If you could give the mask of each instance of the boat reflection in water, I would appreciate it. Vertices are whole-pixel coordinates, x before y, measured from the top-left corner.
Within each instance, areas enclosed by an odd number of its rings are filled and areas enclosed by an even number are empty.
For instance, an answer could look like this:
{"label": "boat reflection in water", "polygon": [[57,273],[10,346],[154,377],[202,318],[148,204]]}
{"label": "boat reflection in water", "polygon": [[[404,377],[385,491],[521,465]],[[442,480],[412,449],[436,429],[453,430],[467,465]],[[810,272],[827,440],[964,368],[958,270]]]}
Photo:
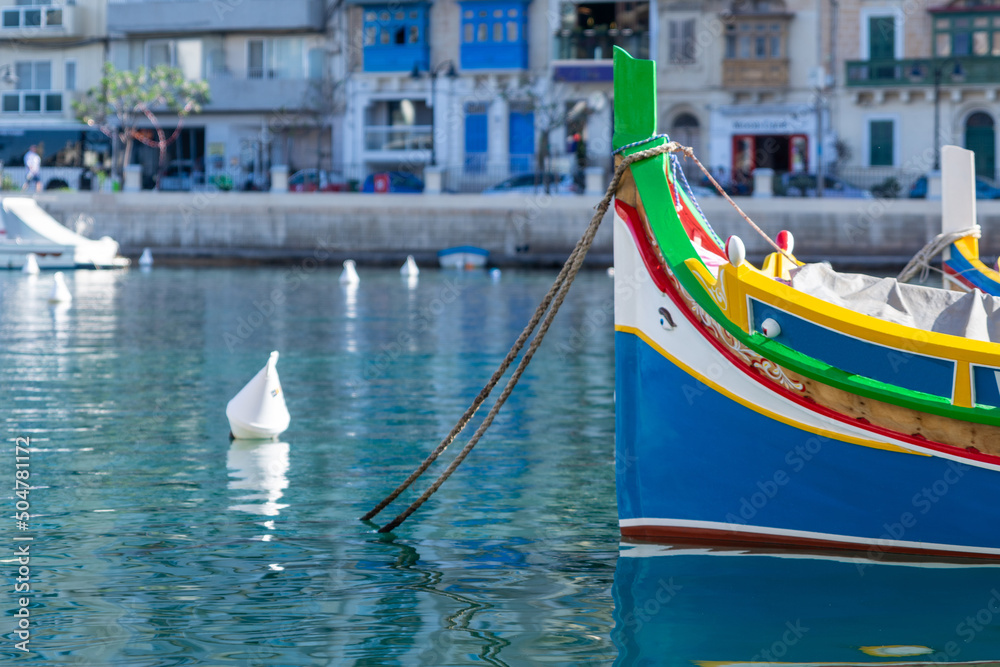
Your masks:
{"label": "boat reflection in water", "polygon": [[715,667],[768,663],[785,665],[1000,665],[1000,565],[920,562],[870,558],[716,550],[692,547],[622,544],[614,580],[615,616],[614,641],[618,650],[617,665],[665,665]]}

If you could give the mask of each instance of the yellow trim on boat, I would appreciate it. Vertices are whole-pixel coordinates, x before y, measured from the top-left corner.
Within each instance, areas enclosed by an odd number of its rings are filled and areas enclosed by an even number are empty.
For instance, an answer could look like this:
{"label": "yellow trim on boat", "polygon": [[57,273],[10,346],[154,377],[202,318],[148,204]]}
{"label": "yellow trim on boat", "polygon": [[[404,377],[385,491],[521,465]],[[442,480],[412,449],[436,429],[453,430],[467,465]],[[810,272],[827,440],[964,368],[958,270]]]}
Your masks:
{"label": "yellow trim on boat", "polygon": [[1000,283],[1000,273],[982,262],[979,256],[978,239],[968,236],[955,242],[955,246],[963,256],[974,268],[987,277],[996,282]]}
{"label": "yellow trim on boat", "polygon": [[637,336],[655,350],[698,381],[730,399],[756,412],[776,421],[820,436],[871,448],[901,453],[930,456],[930,454],[915,451],[892,444],[831,431],[796,422],[753,403],[721,386],[711,379],[701,374],[669,353],[638,328],[624,325],[615,325],[615,331],[632,334]]}
{"label": "yellow trim on boat", "polygon": [[971,364],[968,361],[956,361],[955,380],[953,386],[953,405],[968,408],[974,407],[972,391],[973,379]]}
{"label": "yellow trim on boat", "polygon": [[[969,261],[975,260],[980,262],[980,257],[978,239],[970,235],[962,238],[955,242],[955,245]],[[987,272],[989,272],[994,280],[1000,280],[1000,273],[988,268],[983,265]]]}

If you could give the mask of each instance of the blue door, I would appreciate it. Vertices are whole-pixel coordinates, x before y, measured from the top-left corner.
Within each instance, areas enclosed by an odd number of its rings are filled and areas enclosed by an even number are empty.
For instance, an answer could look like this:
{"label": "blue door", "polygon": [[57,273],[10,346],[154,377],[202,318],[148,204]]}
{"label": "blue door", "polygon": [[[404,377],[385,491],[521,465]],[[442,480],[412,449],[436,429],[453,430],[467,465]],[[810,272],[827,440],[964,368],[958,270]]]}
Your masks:
{"label": "blue door", "polygon": [[485,168],[488,150],[487,115],[484,111],[483,113],[467,113],[465,120],[465,166],[467,172],[476,173],[481,173]]}
{"label": "blue door", "polygon": [[535,151],[534,132],[534,117],[533,112],[512,112],[510,113],[509,130],[509,148],[511,171],[515,173],[522,173],[531,171]]}

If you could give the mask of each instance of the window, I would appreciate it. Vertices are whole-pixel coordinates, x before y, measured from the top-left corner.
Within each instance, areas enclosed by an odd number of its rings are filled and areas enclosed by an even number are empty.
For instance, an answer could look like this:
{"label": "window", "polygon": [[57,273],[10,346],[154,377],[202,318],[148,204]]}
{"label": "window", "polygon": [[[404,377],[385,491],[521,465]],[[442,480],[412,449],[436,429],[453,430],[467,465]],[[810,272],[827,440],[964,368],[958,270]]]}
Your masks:
{"label": "window", "polygon": [[51,89],[51,63],[48,61],[20,61],[15,63],[15,70],[18,81],[15,87],[19,90],[47,90]]}
{"label": "window", "polygon": [[68,91],[76,91],[76,61],[72,60],[67,60],[65,63],[64,89]]}
{"label": "window", "polygon": [[174,63],[174,50],[172,41],[160,40],[155,41],[150,41],[146,43],[146,52],[145,63],[147,67],[151,68],[163,65],[172,66]]}
{"label": "window", "polygon": [[[386,7],[369,7],[364,13],[364,22],[363,26],[364,42],[363,62],[365,71],[410,71],[416,64],[420,70],[427,70],[427,22],[428,6],[422,4],[400,9],[398,2]],[[467,31],[462,36],[466,42],[470,37]]]}
{"label": "window", "polygon": [[0,102],[0,109],[5,112],[12,113],[57,113],[62,111],[62,93],[52,91],[51,63],[47,61],[19,61],[14,63],[14,71],[17,77],[14,91],[3,93]]}
{"label": "window", "polygon": [[[306,50],[304,40],[298,37],[283,37],[268,39],[251,39],[247,41],[247,79],[306,79],[309,54]],[[318,57],[313,53],[312,58]]]}
{"label": "window", "polygon": [[643,58],[648,57],[649,44],[650,4],[646,2],[599,2],[590,1],[577,3],[562,2],[557,35],[557,59],[579,59],[610,60],[613,47],[620,46],[636,57]]}
{"label": "window", "polygon": [[894,120],[871,120],[869,124],[869,166],[894,166]]}
{"label": "window", "polygon": [[934,33],[933,37],[934,53],[935,57],[963,56],[980,57],[1000,56],[1000,17],[972,13],[964,14],[952,14],[935,18],[933,22]]}
{"label": "window", "polygon": [[4,28],[37,28],[42,29],[50,27],[61,27],[63,23],[62,9],[58,7],[44,8],[52,3],[47,0],[17,0],[16,7],[2,10],[2,20],[0,24]]}
{"label": "window", "polygon": [[671,63],[691,63],[695,61],[695,18],[685,20],[670,20],[669,25],[669,59]]}
{"label": "window", "polygon": [[770,19],[754,20],[741,18],[726,25],[725,34],[725,58],[730,59],[777,59],[785,57],[786,23]]}
{"label": "window", "polygon": [[461,14],[462,20],[461,32],[463,39],[461,62],[464,69],[509,68],[522,68],[526,66],[527,56],[525,13],[522,0],[476,0],[471,2],[461,2],[462,10]]}

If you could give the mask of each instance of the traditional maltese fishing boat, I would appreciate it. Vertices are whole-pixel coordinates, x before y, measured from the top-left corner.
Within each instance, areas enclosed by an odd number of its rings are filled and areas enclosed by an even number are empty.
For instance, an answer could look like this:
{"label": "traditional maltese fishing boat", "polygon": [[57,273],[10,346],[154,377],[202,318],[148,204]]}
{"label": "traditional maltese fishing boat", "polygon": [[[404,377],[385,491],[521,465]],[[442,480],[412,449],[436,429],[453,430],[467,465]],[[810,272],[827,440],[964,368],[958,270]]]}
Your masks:
{"label": "traditional maltese fishing boat", "polygon": [[633,59],[617,48],[614,55],[616,159],[632,161],[617,186],[614,212],[616,368],[616,472],[620,529],[624,537],[643,540],[778,545],[785,547],[986,558],[1000,558],[1000,508],[994,503],[1000,480],[1000,299],[977,292],[961,293],[859,275],[836,274],[827,264],[802,265],[794,259],[791,235],[781,234],[774,253],[760,270],[746,261],[742,242],[733,236],[724,244],[701,213],[678,167],[681,148],[656,132],[655,63]]}

